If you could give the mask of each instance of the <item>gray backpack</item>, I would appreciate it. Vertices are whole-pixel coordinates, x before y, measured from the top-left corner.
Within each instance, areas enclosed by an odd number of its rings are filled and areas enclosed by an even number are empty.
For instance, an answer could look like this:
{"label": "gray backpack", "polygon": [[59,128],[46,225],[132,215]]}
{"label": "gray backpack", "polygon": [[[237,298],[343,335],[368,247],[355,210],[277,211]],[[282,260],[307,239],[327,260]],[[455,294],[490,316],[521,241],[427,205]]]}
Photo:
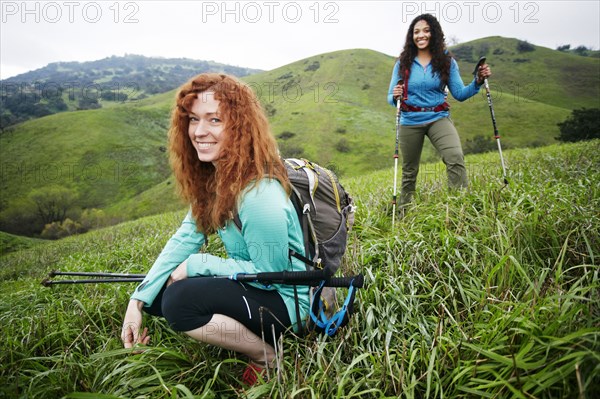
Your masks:
{"label": "gray backpack", "polygon": [[[339,268],[346,249],[348,234],[353,224],[355,207],[351,197],[342,186],[333,172],[317,164],[304,159],[287,158],[283,160],[292,188],[291,200],[297,213],[302,229],[306,257],[290,249],[290,255],[304,262],[308,271],[321,270],[325,273],[324,279],[328,279],[334,275]],[[347,324],[352,313],[355,291],[351,285],[346,300],[341,310],[336,312],[337,300],[335,287],[325,286],[325,281],[321,278],[314,286],[311,295],[310,314],[307,323],[307,330],[334,336],[339,328]],[[242,226],[238,214],[234,216],[234,224],[241,230]],[[294,285],[294,291],[296,298],[296,317],[300,320],[296,288]],[[300,325],[300,334],[304,330]]]}
{"label": "gray backpack", "polygon": [[304,261],[310,269],[324,269],[329,276],[333,276],[339,267],[346,248],[348,233],[352,226],[354,219],[354,207],[352,199],[339,182],[337,176],[329,170],[305,159],[287,158],[284,162],[293,191],[291,198],[296,210],[303,230],[306,258],[294,253],[292,255]]}
{"label": "gray backpack", "polygon": [[[296,209],[303,230],[306,258],[290,250],[290,255],[302,260],[307,265],[307,270],[322,269],[328,278],[333,276],[339,268],[346,249],[348,233],[353,225],[355,207],[352,199],[339,182],[337,176],[329,170],[305,159],[287,158],[284,162],[293,191],[291,199]],[[336,312],[337,301],[336,288],[324,286],[324,280],[312,291],[309,318],[307,322],[307,330],[334,336],[339,328],[347,324],[353,311],[354,290],[351,286],[342,310]],[[296,299],[296,312],[299,320],[298,303]]]}

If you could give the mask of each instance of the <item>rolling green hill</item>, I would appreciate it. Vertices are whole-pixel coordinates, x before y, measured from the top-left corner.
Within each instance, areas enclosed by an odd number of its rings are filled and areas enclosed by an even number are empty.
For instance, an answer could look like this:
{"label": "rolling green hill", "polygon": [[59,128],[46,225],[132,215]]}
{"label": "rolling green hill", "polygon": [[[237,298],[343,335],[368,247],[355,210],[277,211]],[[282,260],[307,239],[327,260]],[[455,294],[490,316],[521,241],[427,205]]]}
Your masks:
{"label": "rolling green hill", "polygon": [[59,62],[0,81],[0,129],[28,120],[60,112],[107,107],[129,102],[174,89],[196,74],[203,72],[222,72],[238,76],[242,76],[259,72],[258,70],[227,65],[209,61],[195,60],[184,58],[161,58],[129,54],[121,57],[113,56],[99,60],[86,62]]}
{"label": "rolling green hill", "polygon": [[116,202],[130,198],[153,187],[159,182],[167,178],[170,174],[165,149],[165,132],[167,128],[167,117],[162,114],[133,107],[118,107],[120,108],[93,110],[57,114],[23,123],[7,131],[0,136],[2,152],[2,231],[22,233],[19,228],[40,228],[44,226],[22,225],[25,216],[37,213],[36,206],[27,199],[32,190],[60,186],[76,195],[76,208],[104,208]]}
{"label": "rolling green hill", "polygon": [[[36,220],[36,207],[28,198],[32,190],[60,186],[72,192],[76,198],[70,211],[74,219],[82,209],[102,208],[115,222],[182,206],[174,203],[173,184],[168,184],[169,170],[165,148],[169,116],[175,90],[133,102],[102,109],[61,113],[25,122],[6,129],[0,136],[2,163],[0,214],[0,230],[22,234],[41,230],[43,224]],[[263,72],[242,78],[257,92],[268,115],[284,156],[304,156],[332,169],[343,177],[355,176],[392,166],[395,136],[395,109],[387,104],[385,99],[395,58],[365,48],[316,55],[267,72]],[[490,81],[498,126],[504,148],[511,148],[552,144],[559,131],[556,124],[564,120],[575,107],[598,107],[600,78],[598,74],[600,59],[583,57],[531,45],[524,47],[519,40],[493,37],[462,44],[451,49],[457,56],[464,81],[468,82],[476,59],[485,54],[494,72]],[[479,136],[493,144],[491,119],[485,95],[482,93],[462,103],[451,100],[452,115],[464,143]],[[438,157],[426,140],[423,162],[437,161]]]}
{"label": "rolling green hill", "polygon": [[488,37],[455,46],[451,48],[459,62],[463,76],[472,70],[480,56],[486,56],[494,74],[490,79],[491,87],[499,98],[493,103],[495,105],[505,101],[504,95],[508,95],[506,99],[519,109],[523,103],[536,102],[568,109],[587,107],[598,107],[600,100],[600,59],[580,56],[530,44],[518,40],[500,37]]}

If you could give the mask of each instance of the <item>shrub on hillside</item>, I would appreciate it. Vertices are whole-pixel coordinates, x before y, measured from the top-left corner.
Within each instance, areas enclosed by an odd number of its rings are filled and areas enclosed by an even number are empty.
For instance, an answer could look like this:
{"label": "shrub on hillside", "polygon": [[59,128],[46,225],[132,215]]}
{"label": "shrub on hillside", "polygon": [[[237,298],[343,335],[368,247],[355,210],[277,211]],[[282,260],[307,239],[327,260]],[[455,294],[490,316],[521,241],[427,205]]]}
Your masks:
{"label": "shrub on hillside", "polygon": [[280,151],[281,155],[285,158],[300,158],[305,157],[304,150],[302,146],[294,144],[288,142],[284,142],[280,144]]}
{"label": "shrub on hillside", "polygon": [[66,237],[75,234],[84,232],[80,223],[74,221],[68,218],[61,222],[54,222],[46,225],[44,229],[41,234],[41,237],[47,239],[58,239]]}
{"label": "shrub on hillside", "polygon": [[531,44],[526,41],[521,41],[520,39],[517,44],[517,50],[519,53],[526,52],[530,52],[535,50],[535,46]]}
{"label": "shrub on hillside", "polygon": [[494,151],[498,147],[495,141],[487,138],[482,135],[477,135],[471,139],[467,139],[463,148],[465,154],[476,154]]}
{"label": "shrub on hillside", "polygon": [[452,51],[453,56],[458,59],[466,62],[470,62],[475,61],[473,58],[473,46],[467,45],[462,45],[462,46],[454,48]]}
{"label": "shrub on hillside", "polygon": [[82,230],[87,231],[98,228],[108,225],[107,217],[104,211],[100,209],[93,208],[91,209],[87,209],[83,211],[80,217],[80,222]]}
{"label": "shrub on hillside", "polygon": [[283,140],[286,140],[296,136],[296,134],[292,132],[287,131],[283,131],[278,137]]}
{"label": "shrub on hillside", "polygon": [[560,132],[559,136],[555,139],[565,142],[575,142],[600,138],[600,108],[580,108],[572,111],[572,114],[564,121],[557,124],[559,128]]}
{"label": "shrub on hillside", "polygon": [[314,61],[314,62],[310,64],[310,65],[306,67],[304,71],[307,72],[311,71],[315,71],[319,69],[320,68],[320,64],[319,61]]}
{"label": "shrub on hillside", "polygon": [[580,45],[573,50],[575,54],[583,56],[587,56],[588,55],[588,51],[591,51],[586,46]]}
{"label": "shrub on hillside", "polygon": [[351,148],[349,142],[345,138],[341,138],[336,144],[335,147],[337,151],[343,153],[347,153],[351,151]]}

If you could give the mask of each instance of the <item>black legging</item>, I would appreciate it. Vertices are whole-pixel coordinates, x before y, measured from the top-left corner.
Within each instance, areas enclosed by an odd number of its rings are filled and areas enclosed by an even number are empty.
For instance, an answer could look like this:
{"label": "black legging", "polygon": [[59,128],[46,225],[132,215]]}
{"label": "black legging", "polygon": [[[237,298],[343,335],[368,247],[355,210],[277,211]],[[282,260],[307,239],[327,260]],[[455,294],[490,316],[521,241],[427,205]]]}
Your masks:
{"label": "black legging", "polygon": [[276,338],[285,332],[291,324],[287,309],[282,298],[277,291],[269,291],[257,288],[250,285],[226,279],[198,277],[180,280],[162,289],[150,307],[144,307],[145,311],[152,315],[164,317],[175,331],[190,331],[205,325],[210,321],[214,314],[220,314],[228,316],[241,323],[259,337],[264,333],[264,338],[269,344],[275,345],[270,326],[274,326]]}

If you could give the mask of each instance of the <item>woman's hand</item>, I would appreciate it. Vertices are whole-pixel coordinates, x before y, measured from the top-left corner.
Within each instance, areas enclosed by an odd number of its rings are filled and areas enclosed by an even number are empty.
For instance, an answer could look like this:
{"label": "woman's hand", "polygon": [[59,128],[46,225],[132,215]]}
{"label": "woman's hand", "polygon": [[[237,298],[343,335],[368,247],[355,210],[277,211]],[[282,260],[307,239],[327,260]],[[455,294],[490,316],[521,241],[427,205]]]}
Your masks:
{"label": "woman's hand", "polygon": [[403,95],[403,85],[399,85],[399,84],[393,87],[393,97],[396,101],[399,97],[400,99]]}
{"label": "woman's hand", "polygon": [[142,312],[143,302],[133,299],[129,303],[126,312],[123,323],[121,335],[121,339],[125,348],[131,348],[138,344],[148,345],[150,338],[148,334],[148,329],[146,328],[140,333],[142,322]]}
{"label": "woman's hand", "polygon": [[485,65],[480,66],[477,74],[477,84],[479,85],[483,84],[484,80],[485,79],[489,78],[491,75],[491,70],[488,64],[483,64]]}
{"label": "woman's hand", "polygon": [[183,262],[171,273],[171,274],[168,280],[167,281],[167,286],[177,281],[179,281],[187,278],[187,260]]}

